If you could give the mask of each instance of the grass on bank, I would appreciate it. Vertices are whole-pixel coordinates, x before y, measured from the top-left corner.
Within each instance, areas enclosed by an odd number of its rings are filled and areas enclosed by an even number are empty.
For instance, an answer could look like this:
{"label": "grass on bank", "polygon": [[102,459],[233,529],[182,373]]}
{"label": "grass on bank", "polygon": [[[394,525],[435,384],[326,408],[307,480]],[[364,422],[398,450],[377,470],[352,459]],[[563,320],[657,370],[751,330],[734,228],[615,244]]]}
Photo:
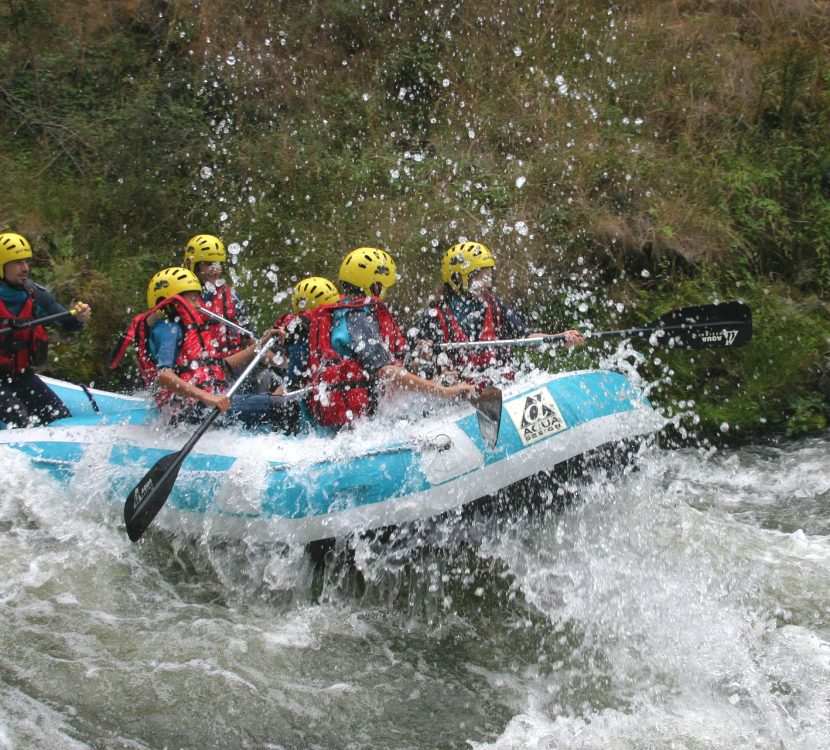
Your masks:
{"label": "grass on bank", "polygon": [[609,299],[624,306],[614,325],[648,320],[669,308],[740,296],[756,310],[756,341],[744,350],[670,361],[674,374],[658,393],[670,405],[693,393],[706,430],[728,421],[740,433],[819,429],[827,414],[828,289],[830,285],[830,75],[826,53],[830,21],[817,5],[798,2],[658,3],[559,2],[446,5],[432,2],[322,2],[310,5],[232,5],[216,0],[172,0],[161,10],[150,0],[94,0],[81,6],[50,0],[0,2],[0,166],[10,189],[0,198],[0,224],[28,235],[36,246],[37,274],[63,298],[83,298],[95,305],[95,317],[79,345],[58,344],[50,371],[59,376],[120,385],[102,366],[123,325],[142,303],[146,280],[160,267],[178,262],[184,241],[199,230],[242,244],[240,289],[252,302],[261,326],[273,319],[291,282],[310,273],[335,276],[341,255],[358,244],[382,244],[395,254],[404,277],[391,298],[396,312],[408,323],[437,284],[440,253],[461,236],[481,239],[497,253],[501,291],[544,328],[612,318]]}

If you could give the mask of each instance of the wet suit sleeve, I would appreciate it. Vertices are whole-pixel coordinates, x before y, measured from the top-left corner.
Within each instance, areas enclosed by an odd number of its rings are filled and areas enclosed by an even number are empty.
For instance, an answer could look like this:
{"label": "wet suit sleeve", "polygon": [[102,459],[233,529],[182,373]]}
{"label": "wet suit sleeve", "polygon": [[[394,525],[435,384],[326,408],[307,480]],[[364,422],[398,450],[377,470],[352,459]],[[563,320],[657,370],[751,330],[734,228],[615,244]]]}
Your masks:
{"label": "wet suit sleeve", "polygon": [[514,310],[505,304],[500,300],[496,300],[501,310],[502,322],[502,333],[503,337],[509,339],[526,337],[530,332],[527,325],[521,316]]}
{"label": "wet suit sleeve", "polygon": [[[50,292],[42,286],[36,285],[35,287],[34,300],[36,316],[43,317],[67,311],[67,308],[58,303]],[[68,332],[75,332],[80,330],[84,327],[84,323],[80,322],[73,316],[69,316],[55,322]]]}
{"label": "wet suit sleeve", "polygon": [[[443,332],[440,325],[436,307],[429,307],[422,313],[418,326],[407,331],[407,342],[411,352],[416,352],[419,341],[427,341],[433,343],[433,357],[439,353],[438,345],[443,342]],[[434,359],[422,359],[418,354],[407,360],[407,364],[420,376],[429,379],[435,378],[438,373],[438,366]]]}
{"label": "wet suit sleeve", "polygon": [[372,314],[364,310],[350,310],[346,318],[353,355],[363,366],[367,371],[374,371],[392,363],[392,358],[383,344],[378,323]]}
{"label": "wet suit sleeve", "polygon": [[411,339],[412,341],[423,340],[427,340],[437,344],[443,342],[443,332],[440,325],[436,308],[431,307],[422,314],[416,333]]}

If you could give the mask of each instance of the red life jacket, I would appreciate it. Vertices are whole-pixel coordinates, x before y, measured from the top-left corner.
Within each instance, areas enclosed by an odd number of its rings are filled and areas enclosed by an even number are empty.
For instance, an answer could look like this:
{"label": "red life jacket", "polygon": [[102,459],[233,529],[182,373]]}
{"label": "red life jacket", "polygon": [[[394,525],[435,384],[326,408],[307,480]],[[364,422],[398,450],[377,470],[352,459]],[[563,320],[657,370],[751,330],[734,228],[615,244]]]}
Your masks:
{"label": "red life jacket", "polygon": [[200,389],[212,393],[222,391],[227,382],[227,373],[223,358],[206,318],[197,311],[182,297],[175,295],[161,302],[153,308],[135,316],[126,330],[109,360],[109,366],[112,370],[121,362],[130,344],[134,344],[140,374],[145,386],[154,388],[153,399],[160,410],[173,400],[189,403],[194,399],[185,399],[164,388],[157,388],[158,368],[152,357],[149,346],[150,326],[147,319],[162,308],[172,305],[184,330],[184,337],[173,370],[178,377]]}
{"label": "red life jacket", "polygon": [[312,312],[294,313],[288,313],[275,320],[271,327],[274,328],[278,328],[283,327],[290,331],[293,326],[291,326],[301,318],[309,318],[313,311]]}
{"label": "red life jacket", "polygon": [[[243,334],[218,321],[208,320],[206,323],[209,334],[216,339],[217,345],[224,356],[236,353],[244,348]],[[238,325],[238,314],[230,288],[227,284],[215,287],[215,291],[210,302],[206,302],[203,296],[200,303],[204,308]]]}
{"label": "red life jacket", "polygon": [[374,312],[383,342],[395,361],[399,362],[405,347],[405,340],[397,324],[388,309],[378,298],[371,297],[363,299],[336,303],[319,307],[310,313],[309,344],[309,369],[311,373],[312,392],[307,402],[311,412],[319,424],[326,426],[341,427],[374,410],[376,400],[375,383],[357,359],[342,356],[332,347],[331,339],[333,314],[338,310],[349,309],[371,308]]}
{"label": "red life jacket", "polygon": [[[39,325],[29,328],[13,330],[9,333],[0,335],[0,372],[11,374],[19,374],[30,368],[41,364],[45,361],[48,344],[48,336],[44,327]],[[34,292],[30,292],[26,300],[18,314],[14,315],[0,299],[0,327],[5,327],[4,321],[26,321],[34,319]]]}
{"label": "red life jacket", "polygon": [[[468,370],[477,371],[483,371],[498,363],[498,358],[492,349],[466,349],[453,350],[450,355],[454,365],[460,371]],[[484,341],[491,341],[501,339],[502,323],[501,308],[495,298],[486,293],[483,297],[485,304],[485,312],[480,333],[477,340]],[[443,343],[468,342],[469,338],[454,315],[448,301],[435,307],[438,321],[442,331]]]}

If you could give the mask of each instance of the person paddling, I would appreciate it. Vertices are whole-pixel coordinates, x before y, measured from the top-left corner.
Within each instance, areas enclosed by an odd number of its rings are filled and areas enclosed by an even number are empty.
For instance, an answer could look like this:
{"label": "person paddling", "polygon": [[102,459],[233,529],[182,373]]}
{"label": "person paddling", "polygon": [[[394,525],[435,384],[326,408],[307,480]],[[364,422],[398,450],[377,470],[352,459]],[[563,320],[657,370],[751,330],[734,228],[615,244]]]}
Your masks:
{"label": "person paddling", "polygon": [[17,426],[47,424],[57,419],[71,416],[70,411],[55,393],[40,378],[33,369],[46,361],[48,337],[43,325],[24,325],[36,319],[51,316],[60,316],[53,320],[67,332],[78,332],[91,317],[91,307],[79,301],[69,310],[59,304],[45,288],[36,284],[29,278],[32,250],[29,241],[18,233],[8,232],[0,234],[0,329],[12,329],[0,335],[0,421]]}
{"label": "person paddling", "polygon": [[347,254],[340,265],[339,278],[344,296],[339,302],[321,306],[311,314],[309,330],[309,366],[313,391],[308,404],[319,425],[342,428],[361,416],[374,413],[381,391],[389,387],[418,392],[447,400],[461,400],[475,395],[475,388],[465,384],[447,386],[420,377],[406,370],[402,363],[406,343],[397,323],[383,301],[387,291],[396,283],[396,268],[392,257],[386,251],[373,247],[360,247]]}
{"label": "person paddling", "polygon": [[286,387],[291,391],[307,386],[310,378],[308,367],[309,350],[308,339],[310,320],[312,312],[322,306],[336,303],[342,298],[334,283],[323,277],[307,277],[298,282],[294,287],[290,298],[292,311],[274,323],[275,328],[285,331],[283,360]]}
{"label": "person paddling", "polygon": [[[509,351],[489,349],[457,349],[451,352],[439,352],[441,343],[544,337],[552,334],[531,331],[520,315],[492,292],[495,260],[489,248],[478,242],[463,242],[454,245],[447,250],[443,258],[441,270],[443,285],[440,297],[432,303],[422,315],[414,340],[414,351],[411,364],[426,376],[438,376],[452,380],[459,378],[474,380],[482,378],[509,379],[513,377],[513,363]],[[584,338],[577,330],[568,330],[563,333],[565,343],[571,346],[584,344]]]}
{"label": "person paddling", "polygon": [[[202,285],[201,306],[229,321],[243,328],[251,328],[244,304],[237,294],[222,277],[222,264],[226,262],[227,256],[225,245],[219,238],[208,234],[198,234],[191,238],[186,245],[183,266],[194,274]],[[233,354],[240,351],[252,343],[252,339],[220,322],[214,320],[210,321],[210,333],[216,337],[220,351],[226,354]]]}
{"label": "person paddling", "polygon": [[[198,279],[190,270],[180,267],[170,267],[152,276],[147,289],[147,310],[134,318],[110,360],[109,366],[114,369],[123,358],[131,343],[135,347],[139,370],[145,385],[151,389],[156,406],[173,421],[202,422],[213,407],[224,413],[223,422],[238,422],[246,426],[266,424],[287,432],[296,430],[296,408],[290,401],[277,394],[235,394],[231,399],[223,394],[229,385],[228,371],[243,367],[254,359],[257,347],[253,344],[233,354],[225,354],[215,337],[209,319],[197,310],[203,289]],[[263,338],[259,345],[264,345],[277,332],[272,329]]]}

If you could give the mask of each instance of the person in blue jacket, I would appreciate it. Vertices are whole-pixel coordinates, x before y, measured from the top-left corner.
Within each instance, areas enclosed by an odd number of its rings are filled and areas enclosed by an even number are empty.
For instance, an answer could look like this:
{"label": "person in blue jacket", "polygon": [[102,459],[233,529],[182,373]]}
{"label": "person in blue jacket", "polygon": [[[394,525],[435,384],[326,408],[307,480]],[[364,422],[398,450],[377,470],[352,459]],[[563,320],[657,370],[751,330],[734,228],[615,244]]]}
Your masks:
{"label": "person in blue jacket", "polygon": [[309,347],[308,341],[309,317],[313,311],[324,305],[337,303],[341,296],[336,286],[329,280],[323,277],[306,277],[296,284],[290,297],[292,312],[275,322],[274,327],[285,330],[284,353],[285,385],[288,390],[295,390],[307,386],[310,375],[308,369]]}
{"label": "person in blue jacket", "polygon": [[[136,315],[110,359],[109,367],[116,368],[132,343],[135,348],[138,367],[145,385],[150,389],[159,411],[174,422],[202,422],[214,407],[223,414],[217,424],[238,423],[246,427],[269,426],[287,432],[296,430],[296,408],[277,393],[236,393],[231,397],[224,394],[231,384],[231,372],[245,367],[257,354],[257,345],[253,344],[233,354],[227,354],[211,332],[209,321],[198,309],[203,286],[192,272],[182,267],[169,267],[151,277],[147,290],[147,310]],[[271,329],[261,341],[261,346],[279,332]]]}
{"label": "person in blue jacket", "polygon": [[55,322],[68,332],[78,332],[91,317],[91,308],[80,301],[70,310],[59,304],[47,289],[34,283],[29,276],[31,265],[32,249],[25,237],[13,232],[0,233],[0,330],[9,329],[6,333],[0,335],[0,422],[18,426],[45,424],[72,415],[57,395],[43,381],[33,369],[46,361],[48,338],[43,325],[25,325],[33,320],[63,313],[67,314]]}

